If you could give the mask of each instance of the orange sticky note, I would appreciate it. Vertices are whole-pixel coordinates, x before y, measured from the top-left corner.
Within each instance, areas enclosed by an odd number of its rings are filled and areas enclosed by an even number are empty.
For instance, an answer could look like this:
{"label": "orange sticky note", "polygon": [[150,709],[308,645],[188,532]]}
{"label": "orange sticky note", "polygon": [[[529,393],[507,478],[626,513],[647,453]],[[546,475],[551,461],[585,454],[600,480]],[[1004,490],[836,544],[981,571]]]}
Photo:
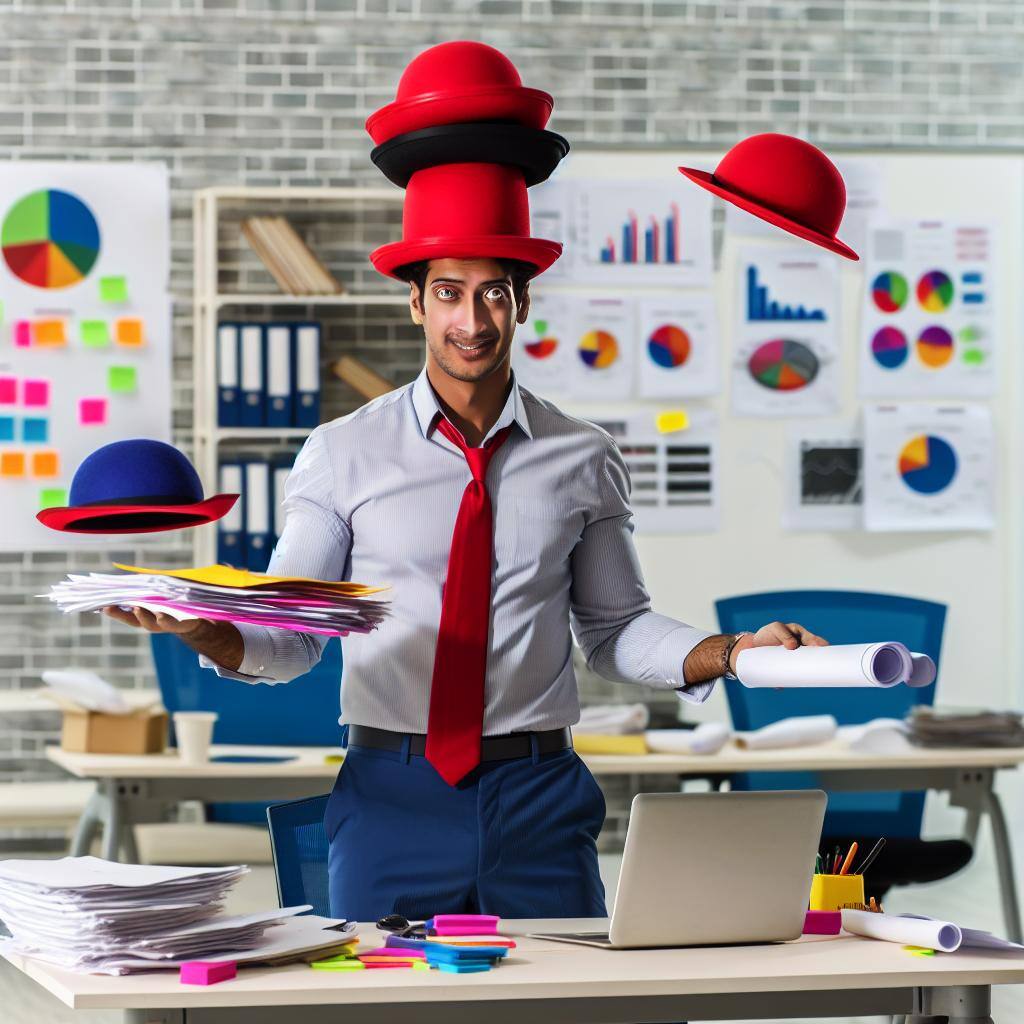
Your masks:
{"label": "orange sticky note", "polygon": [[0,477],[24,477],[26,469],[26,461],[24,452],[14,451],[0,453]]}
{"label": "orange sticky note", "polygon": [[144,342],[143,322],[137,318],[122,318],[115,321],[115,337],[117,344],[125,346],[141,346]]}
{"label": "orange sticky note", "polygon": [[59,473],[59,457],[57,451],[43,451],[32,454],[32,475],[35,477],[56,477]]}
{"label": "orange sticky note", "polygon": [[33,323],[33,335],[35,344],[42,346],[59,346],[67,344],[67,339],[65,321],[58,319],[38,320]]}

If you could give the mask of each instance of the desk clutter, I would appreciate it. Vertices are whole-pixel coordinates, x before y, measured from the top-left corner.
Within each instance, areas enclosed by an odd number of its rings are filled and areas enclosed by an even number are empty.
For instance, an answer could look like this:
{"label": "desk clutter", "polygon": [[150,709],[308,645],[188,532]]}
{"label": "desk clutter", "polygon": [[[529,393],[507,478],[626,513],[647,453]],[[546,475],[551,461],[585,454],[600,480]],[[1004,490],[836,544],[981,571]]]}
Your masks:
{"label": "desk clutter", "polygon": [[924,747],[1007,747],[1024,746],[1024,716],[1017,712],[1005,711],[985,711],[945,710],[924,706],[914,708],[908,720],[908,738],[914,745]]}
{"label": "desk clutter", "polygon": [[99,610],[107,606],[138,607],[168,614],[180,621],[199,618],[260,625],[329,636],[344,636],[351,632],[370,633],[389,615],[389,602],[370,597],[385,589],[346,581],[324,581],[299,577],[275,577],[219,565],[180,570],[163,570],[115,564],[122,574],[69,575],[66,580],[52,586],[48,597],[65,614]]}
{"label": "desk clutter", "polygon": [[58,860],[9,860],[0,862],[0,916],[12,935],[5,945],[10,950],[76,972],[120,975],[156,969],[178,968],[190,962],[264,962],[334,951],[351,940],[356,924],[302,915],[311,907],[299,906],[235,916],[223,914],[223,903],[230,889],[249,869],[243,866],[212,868],[119,864],[92,857],[68,857]]}

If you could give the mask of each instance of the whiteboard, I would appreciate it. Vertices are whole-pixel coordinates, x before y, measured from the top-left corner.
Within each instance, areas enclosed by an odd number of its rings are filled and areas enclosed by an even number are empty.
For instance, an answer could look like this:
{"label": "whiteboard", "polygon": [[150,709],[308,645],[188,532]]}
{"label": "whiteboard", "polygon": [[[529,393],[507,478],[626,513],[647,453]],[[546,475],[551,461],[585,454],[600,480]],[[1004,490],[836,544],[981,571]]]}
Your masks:
{"label": "whiteboard", "polygon": [[[1022,157],[1007,155],[886,154],[861,151],[841,155],[876,160],[890,213],[907,217],[984,218],[999,225],[994,264],[1000,381],[997,395],[986,402],[996,419],[996,528],[990,533],[874,534],[862,532],[794,533],[782,529],[787,429],[794,421],[735,417],[729,409],[728,369],[734,343],[736,254],[740,246],[800,244],[788,234],[751,239],[725,235],[714,282],[721,328],[722,393],[712,399],[685,399],[685,407],[715,409],[719,424],[721,530],[708,534],[638,536],[637,544],[654,610],[702,627],[717,629],[713,602],[723,596],[774,589],[819,588],[867,590],[919,596],[949,605],[940,673],[940,700],[950,703],[1020,706],[1016,666],[1021,664],[1024,563],[1022,552],[1024,477],[1020,343],[1024,172]],[[679,178],[679,189],[695,188],[675,170],[680,164],[714,169],[719,152],[669,151],[574,151],[559,170],[559,177]],[[859,408],[857,368],[862,269],[842,260],[841,417],[856,418]],[[685,709],[686,716],[698,720],[727,718],[723,693],[715,693],[703,707]],[[560,402],[567,411],[585,416],[595,408],[587,404]],[[623,411],[655,408],[654,403],[622,403]]]}

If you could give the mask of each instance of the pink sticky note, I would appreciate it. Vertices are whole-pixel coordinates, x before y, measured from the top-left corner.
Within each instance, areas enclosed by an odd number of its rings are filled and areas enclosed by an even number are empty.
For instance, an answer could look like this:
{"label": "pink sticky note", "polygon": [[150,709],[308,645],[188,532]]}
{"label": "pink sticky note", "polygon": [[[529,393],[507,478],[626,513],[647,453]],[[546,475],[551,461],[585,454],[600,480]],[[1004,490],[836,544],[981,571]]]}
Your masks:
{"label": "pink sticky note", "polygon": [[16,403],[17,399],[17,377],[0,377],[0,404],[11,405]]}
{"label": "pink sticky note", "polygon": [[184,984],[205,985],[210,985],[233,979],[237,976],[237,963],[233,961],[207,962],[198,961],[191,961],[180,964],[180,983]]}
{"label": "pink sticky note", "polygon": [[104,425],[107,420],[107,400],[103,398],[82,398],[79,402],[79,422],[83,425]]}
{"label": "pink sticky note", "polygon": [[17,347],[30,347],[32,340],[32,326],[30,321],[20,320],[13,323],[13,333],[14,345]]}
{"label": "pink sticky note", "polygon": [[23,384],[23,402],[26,407],[46,407],[49,403],[50,381],[42,379],[26,379]]}

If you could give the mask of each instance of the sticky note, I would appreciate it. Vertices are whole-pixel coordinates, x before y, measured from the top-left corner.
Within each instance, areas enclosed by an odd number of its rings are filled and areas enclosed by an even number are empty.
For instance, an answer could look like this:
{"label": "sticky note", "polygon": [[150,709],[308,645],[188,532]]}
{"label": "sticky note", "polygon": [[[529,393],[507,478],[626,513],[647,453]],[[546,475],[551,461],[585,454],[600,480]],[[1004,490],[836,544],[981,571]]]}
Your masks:
{"label": "sticky note", "polygon": [[41,478],[54,477],[59,476],[59,457],[57,451],[46,451],[33,453],[32,457],[31,470],[33,476]]}
{"label": "sticky note", "polygon": [[36,320],[33,327],[33,338],[36,345],[43,346],[64,346],[67,342],[67,337],[65,321],[60,319],[52,319],[48,320]]}
{"label": "sticky note", "polygon": [[141,320],[137,318],[121,318],[115,322],[115,336],[118,344],[124,346],[139,346],[143,344],[144,338],[143,325]]}
{"label": "sticky note", "polygon": [[11,416],[0,416],[0,442],[10,442],[15,440],[15,419]]}
{"label": "sticky note", "polygon": [[17,403],[17,378],[5,376],[0,378],[0,404],[12,405]]}
{"label": "sticky note", "polygon": [[108,371],[108,388],[113,393],[132,393],[136,391],[137,383],[136,368],[131,366],[109,366]]}
{"label": "sticky note", "polygon": [[128,301],[128,290],[125,276],[106,276],[99,279],[100,300],[106,303],[123,303]]}
{"label": "sticky note", "polygon": [[107,322],[103,320],[84,320],[79,323],[80,336],[83,346],[92,348],[109,346],[110,342],[110,334]]}
{"label": "sticky note", "polygon": [[24,477],[26,468],[26,460],[23,452],[17,452],[9,451],[0,453],[0,477],[12,478],[15,477]]}
{"label": "sticky note", "polygon": [[82,398],[79,402],[79,422],[83,425],[102,425],[106,423],[107,417],[107,398]]}
{"label": "sticky note", "polygon": [[21,320],[14,323],[12,329],[12,334],[15,347],[25,348],[31,346],[32,335],[31,332],[31,324],[29,321]]}
{"label": "sticky note", "polygon": [[659,413],[656,420],[656,426],[659,433],[668,433],[686,429],[688,428],[689,424],[687,413],[683,410],[676,410]]}
{"label": "sticky note", "polygon": [[48,440],[48,419],[41,417],[25,417],[22,422],[22,440],[27,443],[46,443]]}
{"label": "sticky note", "polygon": [[23,404],[28,407],[44,407],[49,404],[50,388],[50,380],[42,379],[26,379],[23,383]]}
{"label": "sticky note", "polygon": [[66,489],[60,488],[42,488],[39,493],[39,505],[40,509],[59,507],[63,507],[67,505],[67,493]]}

